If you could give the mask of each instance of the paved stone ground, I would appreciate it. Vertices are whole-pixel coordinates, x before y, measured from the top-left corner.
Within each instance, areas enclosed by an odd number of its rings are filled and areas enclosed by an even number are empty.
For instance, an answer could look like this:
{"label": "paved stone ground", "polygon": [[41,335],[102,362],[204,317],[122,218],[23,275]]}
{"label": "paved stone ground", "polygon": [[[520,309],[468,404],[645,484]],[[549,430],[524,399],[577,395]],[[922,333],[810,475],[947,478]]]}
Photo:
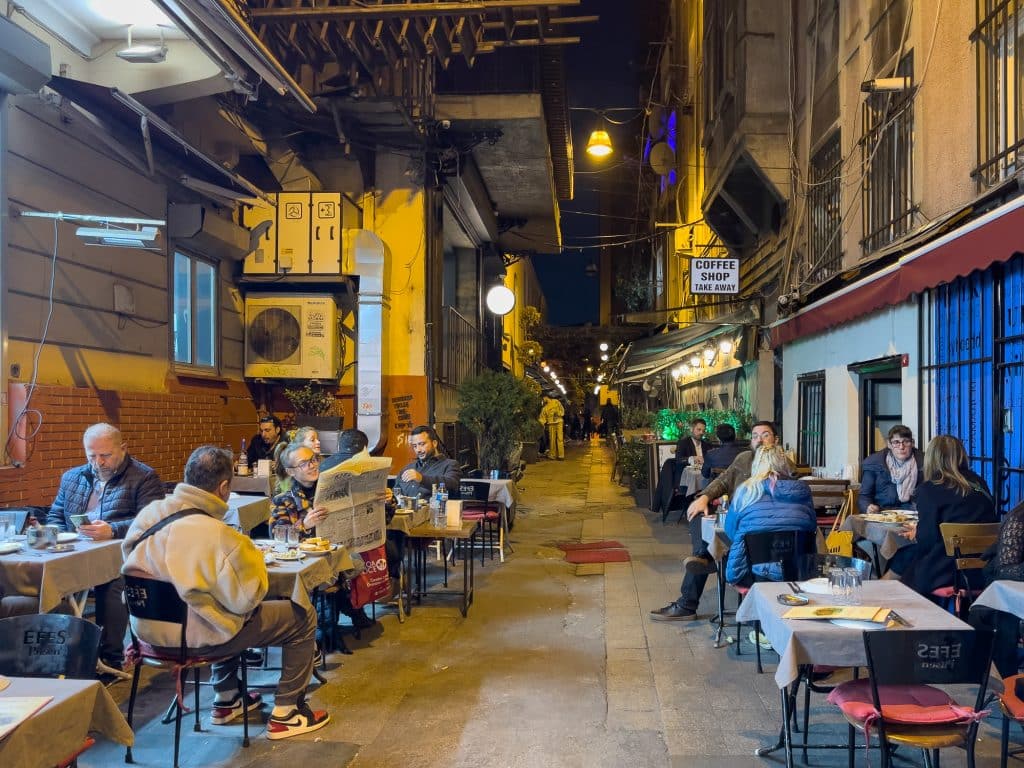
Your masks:
{"label": "paved stone ground", "polygon": [[[506,767],[703,766],[729,768],[781,765],[782,755],[753,758],[754,748],[773,739],[779,728],[779,700],[772,673],[777,656],[765,652],[766,674],[757,675],[749,642],[738,658],[733,648],[713,649],[711,625],[706,621],[683,624],[650,622],[648,612],[678,595],[682,557],[690,550],[684,525],[663,524],[649,512],[635,508],[627,490],[610,482],[611,453],[596,441],[591,446],[567,445],[567,461],[531,464],[522,483],[522,505],[511,539],[515,552],[477,568],[476,601],[464,620],[451,600],[428,600],[402,625],[389,609],[378,613],[379,625],[348,641],[355,654],[330,656],[329,682],[311,692],[314,704],[332,711],[332,723],[315,734],[279,742],[265,740],[262,723],[253,728],[252,747],[241,749],[241,726],[210,727],[208,714],[209,690],[203,690],[203,733],[193,733],[186,721],[182,737],[182,766],[315,766]],[[173,728],[157,722],[174,689],[166,676],[149,677],[141,701],[136,763],[170,766]],[[580,577],[555,546],[557,541],[616,539],[628,547],[633,561],[589,569],[598,574]],[[824,740],[845,733],[835,712],[817,695],[812,710],[812,734]],[[100,743],[79,761],[82,766],[109,766],[122,762],[122,750]],[[998,718],[984,728],[977,765],[996,765]],[[846,752],[811,752],[813,766],[846,766]],[[716,598],[712,580],[700,614],[712,615]],[[946,751],[943,766],[965,765],[963,752]],[[897,756],[897,765],[920,764],[920,752]],[[120,701],[127,699],[127,685],[111,688]],[[259,672],[253,677],[273,683],[273,672]]]}

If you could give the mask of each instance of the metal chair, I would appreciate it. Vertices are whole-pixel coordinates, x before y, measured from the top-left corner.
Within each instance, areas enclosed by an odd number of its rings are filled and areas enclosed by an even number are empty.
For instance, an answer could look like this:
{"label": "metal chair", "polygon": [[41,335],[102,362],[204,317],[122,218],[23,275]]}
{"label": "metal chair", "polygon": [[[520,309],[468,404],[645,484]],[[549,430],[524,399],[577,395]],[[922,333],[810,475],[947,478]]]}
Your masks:
{"label": "metal chair", "polygon": [[[888,630],[863,633],[869,675],[867,679],[850,681],[837,687],[828,700],[840,707],[849,726],[848,761],[854,764],[855,732],[877,728],[882,768],[891,766],[891,745],[905,745],[921,748],[928,766],[938,766],[938,749],[955,746],[966,749],[968,768],[975,768],[974,752],[978,727],[985,700],[994,633],[986,630]],[[937,687],[963,684],[978,685],[973,707],[962,706]]]}
{"label": "metal chair", "polygon": [[23,677],[63,677],[77,679],[91,679],[95,676],[101,632],[99,625],[71,615],[55,614],[27,614],[0,620],[0,674]]}
{"label": "metal chair", "polygon": [[[125,600],[130,616],[141,619],[180,625],[180,644],[177,651],[167,652],[158,650],[138,638],[133,627],[130,626],[131,654],[135,659],[127,716],[128,724],[131,728],[142,663],[173,670],[176,681],[176,697],[173,704],[175,725],[174,756],[173,768],[178,768],[178,762],[182,716],[185,710],[182,691],[184,680],[189,671],[193,672],[195,732],[201,732],[199,717],[199,672],[201,668],[237,657],[241,676],[240,689],[243,717],[243,747],[249,747],[248,718],[248,686],[246,665],[241,655],[209,657],[197,655],[187,644],[186,635],[189,609],[178,593],[174,585],[168,582],[126,574]],[[126,750],[125,763],[133,763],[132,750],[130,745]]]}
{"label": "metal chair", "polygon": [[[92,679],[95,675],[102,629],[92,622],[71,615],[55,614],[27,614],[0,620],[0,674],[21,677]],[[95,744],[94,738],[86,737],[76,751],[60,762],[57,768],[66,768],[77,765],[77,758]]]}
{"label": "metal chair", "polygon": [[[816,552],[816,533],[804,531],[767,531],[745,534],[743,538],[750,566],[773,565],[780,569],[778,579],[771,579],[754,574],[754,581],[786,581],[798,579],[802,560],[805,556]],[[755,644],[758,672],[762,673],[760,637],[760,623],[755,621]],[[737,655],[741,654],[741,636],[742,622],[737,621],[736,642]],[[740,603],[749,590],[750,586],[732,585],[737,592]]]}
{"label": "metal chair", "polygon": [[[486,539],[486,545],[490,551],[490,557],[493,561],[495,533],[497,531],[500,562],[504,561],[505,532],[502,506],[501,502],[489,500],[490,485],[485,481],[461,480],[459,486],[459,491],[462,502],[463,520],[475,520],[479,522]],[[481,566],[484,566],[484,547],[482,541],[481,550]]]}

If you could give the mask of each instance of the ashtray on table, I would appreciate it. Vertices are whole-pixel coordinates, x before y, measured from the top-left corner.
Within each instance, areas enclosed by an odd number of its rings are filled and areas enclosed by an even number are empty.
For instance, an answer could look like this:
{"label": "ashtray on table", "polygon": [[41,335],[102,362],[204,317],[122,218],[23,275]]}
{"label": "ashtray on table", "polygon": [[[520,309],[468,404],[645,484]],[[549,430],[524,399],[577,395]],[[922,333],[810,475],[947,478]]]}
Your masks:
{"label": "ashtray on table", "polygon": [[61,553],[74,551],[76,546],[72,543],[58,543],[46,547],[46,552],[57,553]]}

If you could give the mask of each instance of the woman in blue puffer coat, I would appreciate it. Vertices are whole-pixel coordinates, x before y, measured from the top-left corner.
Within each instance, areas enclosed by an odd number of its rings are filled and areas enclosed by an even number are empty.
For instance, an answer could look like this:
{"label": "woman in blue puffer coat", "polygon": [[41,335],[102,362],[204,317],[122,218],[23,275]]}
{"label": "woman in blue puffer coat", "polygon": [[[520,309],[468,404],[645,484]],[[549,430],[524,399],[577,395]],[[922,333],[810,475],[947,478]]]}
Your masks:
{"label": "woman in blue puffer coat", "polygon": [[[726,578],[729,583],[747,585],[754,580],[744,541],[746,534],[773,531],[816,531],[817,523],[810,490],[807,483],[792,478],[790,466],[782,447],[776,446],[758,448],[754,458],[752,476],[737,488],[726,518],[725,532],[732,541],[726,568]],[[756,575],[771,576],[767,572]]]}

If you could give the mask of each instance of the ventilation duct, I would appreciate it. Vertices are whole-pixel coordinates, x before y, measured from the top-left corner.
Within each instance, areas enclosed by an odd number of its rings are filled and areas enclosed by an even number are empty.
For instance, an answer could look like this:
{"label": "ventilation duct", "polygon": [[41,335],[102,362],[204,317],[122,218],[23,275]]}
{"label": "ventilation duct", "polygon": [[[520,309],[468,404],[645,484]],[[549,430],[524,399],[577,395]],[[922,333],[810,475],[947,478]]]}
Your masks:
{"label": "ventilation duct", "polygon": [[384,448],[385,438],[382,432],[383,406],[383,383],[384,329],[389,311],[384,302],[384,284],[385,252],[383,243],[372,231],[356,230],[353,240],[354,270],[359,277],[359,290],[357,300],[357,333],[356,416],[357,428],[367,435],[371,451]]}
{"label": "ventilation duct", "polygon": [[171,203],[168,207],[167,227],[168,239],[174,243],[193,248],[199,252],[211,256],[238,261],[243,260],[247,254],[253,250],[249,230],[235,224],[231,221],[208,210],[205,206],[198,204],[179,204]]}

